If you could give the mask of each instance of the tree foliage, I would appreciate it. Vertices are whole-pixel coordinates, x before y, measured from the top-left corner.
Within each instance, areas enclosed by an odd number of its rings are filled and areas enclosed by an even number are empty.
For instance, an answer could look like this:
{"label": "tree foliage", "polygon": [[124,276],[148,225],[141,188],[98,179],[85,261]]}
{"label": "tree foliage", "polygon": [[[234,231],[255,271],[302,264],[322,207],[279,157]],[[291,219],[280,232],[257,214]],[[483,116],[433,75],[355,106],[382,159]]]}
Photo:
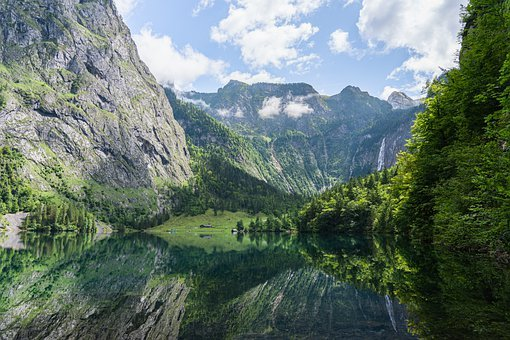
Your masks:
{"label": "tree foliage", "polygon": [[405,175],[397,179],[401,189],[398,193],[403,199],[401,203],[401,222],[410,226],[410,232],[417,238],[463,249],[499,248],[509,241],[510,195],[509,111],[510,77],[510,9],[508,1],[492,0],[472,0],[463,16],[465,27],[462,33],[462,45],[459,68],[451,70],[432,83],[429,89],[426,112],[419,114],[413,129],[413,137],[409,146],[409,153],[400,158],[399,165]]}
{"label": "tree foliage", "polygon": [[510,251],[510,11],[510,2],[500,0],[472,0],[463,14],[464,27],[458,68],[450,70],[430,84],[426,104],[426,110],[419,114],[413,128],[407,152],[400,155],[391,185],[381,184],[374,175],[336,187],[310,202],[300,213],[300,229],[306,231],[328,231],[381,230],[409,234],[416,240],[430,242],[450,248],[475,251]]}
{"label": "tree foliage", "polygon": [[15,213],[19,211],[28,210],[32,208],[34,204],[34,200],[32,192],[27,182],[23,177],[21,173],[25,160],[23,156],[16,150],[6,147],[0,147],[0,214],[11,213]]}
{"label": "tree foliage", "polygon": [[390,179],[395,176],[396,170],[392,169],[373,174],[363,178],[352,179],[347,183],[339,184],[310,201],[299,213],[297,225],[301,232],[335,233],[342,232],[367,232],[372,231],[387,232],[392,231],[392,207]]}
{"label": "tree foliage", "polygon": [[96,228],[94,215],[88,212],[84,207],[80,207],[74,204],[66,202],[48,202],[44,203],[40,202],[32,211],[23,223],[23,228],[27,230],[36,231],[50,231],[54,232],[67,231],[94,232]]}

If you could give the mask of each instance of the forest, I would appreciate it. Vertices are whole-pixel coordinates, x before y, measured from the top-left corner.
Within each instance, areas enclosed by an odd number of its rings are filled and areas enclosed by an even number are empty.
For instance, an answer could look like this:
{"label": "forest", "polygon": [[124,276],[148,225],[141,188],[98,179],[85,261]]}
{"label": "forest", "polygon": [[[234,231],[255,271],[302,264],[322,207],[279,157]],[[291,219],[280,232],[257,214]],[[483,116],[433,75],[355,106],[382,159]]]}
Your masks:
{"label": "forest", "polygon": [[489,0],[473,0],[465,9],[462,19],[465,25],[461,35],[462,43],[459,58],[459,67],[446,71],[428,86],[426,110],[419,114],[412,130],[412,137],[408,144],[408,151],[400,155],[389,184],[378,175],[374,175],[342,184],[314,199],[300,212],[300,230],[325,232],[354,231],[392,231],[400,234],[409,235],[412,239],[464,251],[501,253],[510,251],[510,29],[510,5],[509,1]]}

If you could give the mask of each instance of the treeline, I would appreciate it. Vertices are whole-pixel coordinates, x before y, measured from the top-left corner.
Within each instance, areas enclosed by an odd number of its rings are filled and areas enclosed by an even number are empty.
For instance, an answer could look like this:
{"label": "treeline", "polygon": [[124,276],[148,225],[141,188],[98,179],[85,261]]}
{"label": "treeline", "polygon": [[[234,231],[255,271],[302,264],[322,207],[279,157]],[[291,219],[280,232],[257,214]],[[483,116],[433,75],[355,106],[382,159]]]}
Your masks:
{"label": "treeline", "polygon": [[344,184],[339,184],[307,203],[299,213],[297,221],[297,227],[300,232],[335,233],[344,232],[392,232],[393,215],[391,197],[391,188],[390,181],[396,174],[396,169],[386,170],[362,178],[355,178]]}
{"label": "treeline", "polygon": [[271,215],[266,219],[264,220],[258,217],[254,220],[251,220],[249,224],[245,226],[242,220],[238,221],[236,228],[238,231],[245,232],[289,232],[296,229],[295,228],[297,220],[297,214],[294,210],[294,212],[290,213]]}
{"label": "treeline", "polygon": [[29,212],[29,217],[24,221],[23,228],[28,230],[45,231],[71,231],[90,232],[95,230],[94,216],[87,212],[84,207],[60,197],[52,199],[42,198],[30,188],[28,181],[23,177],[22,170],[26,160],[24,156],[18,151],[9,147],[4,146],[0,148],[0,215],[10,213],[25,212]]}
{"label": "treeline", "polygon": [[57,232],[68,231],[93,232],[96,230],[95,219],[94,215],[90,213],[83,207],[79,207],[73,204],[64,202],[44,203],[40,202],[37,205],[26,218],[23,224],[23,229],[30,231],[48,231]]}
{"label": "treeline", "polygon": [[444,246],[448,248],[469,251],[510,252],[510,2],[500,0],[472,0],[463,13],[464,26],[458,68],[450,70],[430,84],[426,104],[426,110],[418,115],[412,133],[407,152],[400,155],[390,183],[386,184],[377,174],[336,187],[312,201],[300,212],[300,229],[307,231],[376,230],[391,231],[410,235],[413,239]]}

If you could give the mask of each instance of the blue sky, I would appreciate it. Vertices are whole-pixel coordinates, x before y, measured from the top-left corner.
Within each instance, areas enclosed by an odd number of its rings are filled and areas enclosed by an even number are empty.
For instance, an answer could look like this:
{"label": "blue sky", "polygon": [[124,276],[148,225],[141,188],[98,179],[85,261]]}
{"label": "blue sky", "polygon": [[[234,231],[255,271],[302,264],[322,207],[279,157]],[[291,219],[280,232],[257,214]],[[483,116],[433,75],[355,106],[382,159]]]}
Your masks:
{"label": "blue sky", "polygon": [[214,92],[232,78],[250,83],[262,81],[273,82],[307,82],[324,94],[336,94],[348,85],[354,85],[376,96],[386,97],[394,90],[401,90],[417,98],[426,81],[441,72],[441,68],[454,68],[459,45],[457,35],[460,29],[459,12],[467,0],[197,0],[114,0],[130,29],[142,57],[161,84],[174,84],[178,89]]}

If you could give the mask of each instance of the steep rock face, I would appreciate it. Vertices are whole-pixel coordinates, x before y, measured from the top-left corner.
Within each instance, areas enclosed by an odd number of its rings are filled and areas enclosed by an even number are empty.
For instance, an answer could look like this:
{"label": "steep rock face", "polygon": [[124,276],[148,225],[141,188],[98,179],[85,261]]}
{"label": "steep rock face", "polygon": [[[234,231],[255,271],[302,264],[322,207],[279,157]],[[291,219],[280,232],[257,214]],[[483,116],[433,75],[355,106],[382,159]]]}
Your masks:
{"label": "steep rock face", "polygon": [[13,252],[6,262],[5,250],[0,249],[0,258],[4,258],[4,276],[0,283],[0,339],[176,339],[185,313],[185,302],[190,290],[181,277],[162,277],[160,270],[165,264],[169,256],[162,241],[151,237],[133,238],[127,241],[114,238],[95,242],[86,235],[75,236],[65,235],[45,244],[44,236],[30,235],[36,239],[29,242],[27,253]]}
{"label": "steep rock face", "polygon": [[396,91],[390,95],[388,99],[388,103],[390,103],[394,109],[407,109],[415,107],[421,105],[421,100],[414,100],[408,96],[404,93]]}
{"label": "steep rock face", "polygon": [[415,119],[416,113],[423,109],[422,105],[404,110],[393,110],[392,114],[378,120],[355,139],[351,147],[350,152],[351,159],[348,170],[349,174],[367,174],[376,170],[380,171],[384,169],[392,166],[396,163],[398,154],[405,149],[406,143],[411,136],[411,129]]}
{"label": "steep rock face", "polygon": [[394,165],[398,153],[404,150],[416,112],[423,109],[414,102],[401,109],[395,109],[392,103],[373,97],[354,86],[348,86],[338,94],[333,96],[322,96],[308,84],[259,84],[249,85],[236,81],[232,81],[216,93],[205,94],[194,92],[181,94],[184,98],[201,107],[210,114],[239,133],[254,139],[266,138],[267,143],[266,147],[271,156],[271,162],[278,168],[288,184],[291,191],[306,193],[312,193],[322,190],[338,180],[346,180]]}
{"label": "steep rock face", "polygon": [[38,167],[60,165],[69,176],[119,187],[150,187],[157,177],[179,183],[191,174],[183,130],[173,118],[172,110],[162,90],[146,67],[140,60],[128,29],[119,16],[111,0],[45,0],[27,1],[7,0],[0,3],[0,97],[4,98],[0,111],[0,143],[20,149],[35,166],[29,166],[32,178],[39,178]]}
{"label": "steep rock face", "polygon": [[231,303],[229,312],[232,316],[229,332],[239,335],[234,338],[242,339],[249,337],[300,337],[303,333],[310,339],[370,338],[389,339],[413,339],[406,329],[408,316],[405,308],[389,296],[383,297],[368,291],[359,290],[347,284],[336,282],[334,278],[314,269],[308,268],[295,271],[288,271],[252,289]]}

